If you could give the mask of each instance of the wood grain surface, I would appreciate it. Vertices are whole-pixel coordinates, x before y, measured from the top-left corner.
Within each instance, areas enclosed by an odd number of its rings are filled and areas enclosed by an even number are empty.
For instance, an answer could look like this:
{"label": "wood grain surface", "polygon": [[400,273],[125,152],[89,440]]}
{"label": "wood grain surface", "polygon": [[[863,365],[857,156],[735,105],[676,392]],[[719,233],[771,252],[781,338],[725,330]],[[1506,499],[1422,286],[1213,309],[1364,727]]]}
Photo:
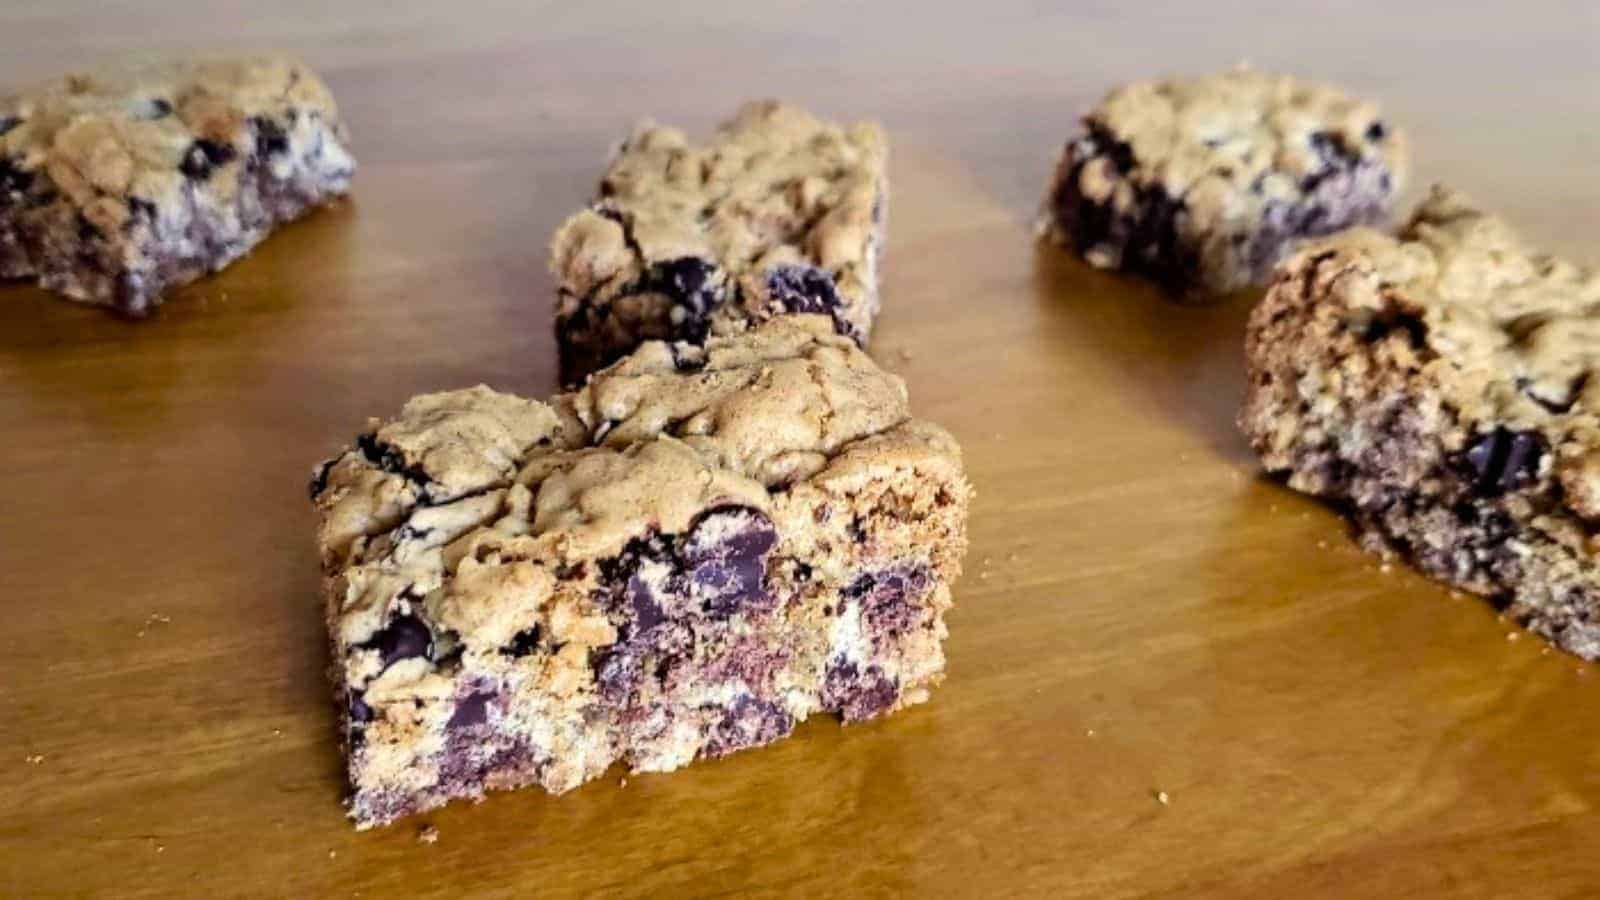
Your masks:
{"label": "wood grain surface", "polygon": [[[179,292],[152,321],[133,325],[17,285],[0,291],[0,896],[29,896],[1351,896],[1581,897],[1600,891],[1600,672],[1520,635],[1488,607],[1359,553],[1337,515],[1260,478],[1231,421],[1242,386],[1241,327],[1252,297],[1194,310],[1032,243],[1029,224],[1051,160],[1085,106],[1121,79],[1253,60],[1377,95],[1415,140],[1417,186],[1442,178],[1503,211],[1549,248],[1593,261],[1600,219],[1600,14],[1592,3],[1424,4],[957,3],[629,4],[17,0],[0,6],[0,83],[11,84],[133,51],[271,47],[297,50],[327,75],[348,115],[362,164],[351,201],[288,229],[222,275]],[[956,588],[948,680],[928,705],[858,728],[813,720],[782,744],[661,776],[611,777],[557,799],[532,791],[500,795],[368,834],[344,820],[306,481],[311,465],[414,392],[479,383],[541,397],[555,388],[545,244],[553,227],[589,195],[609,145],[643,115],[701,130],[749,96],[786,96],[837,118],[880,117],[893,135],[893,200],[883,316],[873,355],[908,378],[916,410],[958,434],[977,490],[968,573]]]}

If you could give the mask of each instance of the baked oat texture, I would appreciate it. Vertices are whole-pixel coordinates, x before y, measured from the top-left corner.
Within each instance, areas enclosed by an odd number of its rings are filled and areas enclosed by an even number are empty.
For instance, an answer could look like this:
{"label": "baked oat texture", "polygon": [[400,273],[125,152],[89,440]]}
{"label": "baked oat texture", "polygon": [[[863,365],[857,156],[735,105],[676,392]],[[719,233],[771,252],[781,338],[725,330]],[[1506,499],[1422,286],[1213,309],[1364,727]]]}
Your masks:
{"label": "baked oat texture", "polygon": [[0,278],[28,278],[71,299],[110,307],[126,316],[143,316],[162,301],[163,291],[223,268],[263,240],[274,228],[347,191],[354,165],[332,95],[316,75],[297,61],[277,57],[131,64],[87,74],[73,74],[0,98]]}
{"label": "baked oat texture", "polygon": [[1406,138],[1381,118],[1377,108],[1330,86],[1240,67],[1209,76],[1140,82],[1115,89],[1083,119],[1084,134],[1068,143],[1056,168],[1041,214],[1041,232],[1083,255],[1094,266],[1147,275],[1182,297],[1202,300],[1266,281],[1274,265],[1302,239],[1384,219],[1407,171]]}
{"label": "baked oat texture", "polygon": [[884,233],[887,197],[887,142],[879,126],[867,122],[840,128],[791,105],[765,100],[745,105],[704,144],[694,146],[679,129],[644,123],[617,149],[590,207],[570,218],[553,237],[549,266],[558,286],[555,320],[563,381],[572,384],[650,339],[702,342],[711,334],[733,334],[781,313],[829,314],[839,332],[865,346],[878,311],[878,268]]}
{"label": "baked oat texture", "polygon": [[1506,223],[1475,208],[1459,193],[1437,187],[1395,238],[1360,228],[1304,250],[1284,265],[1250,321],[1247,342],[1249,385],[1240,423],[1269,471],[1287,474],[1289,486],[1347,506],[1369,548],[1406,555],[1428,574],[1497,601],[1516,621],[1587,660],[1600,658],[1600,577],[1593,555],[1600,546],[1600,380],[1590,377],[1600,360],[1600,278],[1594,271],[1533,251]]}
{"label": "baked oat texture", "polygon": [[738,335],[712,337],[705,346],[651,342],[573,392],[541,404],[481,387],[413,398],[395,419],[373,422],[355,445],[322,467],[314,483],[337,700],[344,720],[353,819],[363,828],[491,789],[537,784],[557,794],[599,776],[617,761],[636,771],[662,771],[779,739],[809,715],[825,711],[853,723],[923,701],[943,674],[944,615],[964,551],[968,494],[957,444],[939,427],[910,417],[903,382],[882,370],[822,316],[785,316]]}

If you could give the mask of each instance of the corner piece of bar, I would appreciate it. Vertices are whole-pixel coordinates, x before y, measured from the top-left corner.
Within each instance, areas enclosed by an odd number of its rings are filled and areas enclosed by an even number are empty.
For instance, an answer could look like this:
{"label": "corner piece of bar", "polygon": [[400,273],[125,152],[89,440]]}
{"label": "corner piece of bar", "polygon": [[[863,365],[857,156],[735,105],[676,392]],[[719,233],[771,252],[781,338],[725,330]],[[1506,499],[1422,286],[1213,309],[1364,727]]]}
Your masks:
{"label": "corner piece of bar", "polygon": [[355,167],[333,97],[321,80],[300,62],[279,56],[127,65],[65,76],[0,98],[0,278],[27,278],[70,299],[108,307],[130,318],[148,315],[169,289],[220,270],[249,251],[279,226],[346,192]]}
{"label": "corner piece of bar", "polygon": [[887,142],[880,127],[866,122],[842,128],[785,103],[765,101],[747,104],[702,144],[693,144],[677,129],[645,122],[617,150],[588,209],[573,215],[553,236],[549,265],[558,287],[554,322],[563,382],[571,385],[651,339],[702,343],[712,334],[733,334],[780,314],[829,315],[837,331],[865,347],[879,309],[878,272],[887,212]]}
{"label": "corner piece of bar", "polygon": [[878,368],[827,316],[787,316],[699,345],[648,342],[577,390],[541,404],[481,387],[413,398],[394,419],[373,422],[349,449],[319,469],[313,484],[336,688],[348,761],[351,817],[363,828],[493,789],[537,785],[557,794],[598,776],[616,762],[636,771],[663,771],[780,739],[813,713],[859,722],[923,701],[943,676],[944,617],[965,549],[969,491],[956,442],[940,427],[911,417],[903,382]]}
{"label": "corner piece of bar", "polygon": [[1360,228],[1307,248],[1285,263],[1251,318],[1247,335],[1248,391],[1239,422],[1268,471],[1284,475],[1292,488],[1330,499],[1352,513],[1367,547],[1407,557],[1425,573],[1491,599],[1517,621],[1578,657],[1600,660],[1600,381],[1592,377],[1600,357],[1600,273],[1534,250],[1502,220],[1480,210],[1459,193],[1436,187],[1395,238]]}

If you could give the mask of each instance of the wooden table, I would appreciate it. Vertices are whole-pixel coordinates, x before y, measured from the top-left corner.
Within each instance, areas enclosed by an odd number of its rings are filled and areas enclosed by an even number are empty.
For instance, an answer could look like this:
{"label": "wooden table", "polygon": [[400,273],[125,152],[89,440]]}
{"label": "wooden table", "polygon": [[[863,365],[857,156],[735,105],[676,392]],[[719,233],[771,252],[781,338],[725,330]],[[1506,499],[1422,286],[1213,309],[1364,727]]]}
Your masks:
{"label": "wooden table", "polygon": [[[0,297],[0,895],[603,895],[1592,896],[1600,889],[1600,673],[1519,634],[1489,609],[1360,553],[1335,514],[1260,478],[1233,424],[1246,298],[1210,310],[1176,308],[1149,289],[1032,245],[1029,224],[1052,157],[1085,106],[1115,81],[1159,71],[1199,71],[1246,57],[1377,94],[1415,137],[1419,184],[1444,178],[1504,211],[1552,249],[1592,259],[1600,213],[1600,18],[1581,3],[1526,2],[1497,13],[1458,3],[1299,15],[1280,2],[1252,9],[1012,2],[748,6],[474,3],[105,3],[59,0],[0,8],[0,84],[138,48],[291,46],[325,71],[348,113],[362,163],[353,201],[289,229],[224,274],[183,291],[152,321],[134,325],[16,286]],[[642,114],[703,129],[749,95],[786,95],[837,117],[881,117],[894,138],[892,237],[877,358],[907,377],[917,409],[961,438],[979,495],[949,640],[950,678],[928,705],[860,728],[813,720],[782,744],[661,776],[610,778],[558,799],[527,791],[437,812],[438,843],[418,843],[418,820],[360,835],[344,819],[305,481],[313,463],[414,392],[480,382],[540,397],[554,389],[546,237],[590,192],[608,145]]]}

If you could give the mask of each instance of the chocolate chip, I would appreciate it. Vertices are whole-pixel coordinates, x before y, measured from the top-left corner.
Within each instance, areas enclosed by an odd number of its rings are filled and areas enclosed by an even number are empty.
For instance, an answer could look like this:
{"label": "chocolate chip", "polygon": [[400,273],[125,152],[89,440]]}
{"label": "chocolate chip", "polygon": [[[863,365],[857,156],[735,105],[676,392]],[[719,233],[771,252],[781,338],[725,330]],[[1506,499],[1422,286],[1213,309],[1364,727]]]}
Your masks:
{"label": "chocolate chip", "polygon": [[191,144],[180,165],[180,171],[191,179],[199,181],[207,180],[215,168],[228,162],[235,158],[236,152],[233,146],[205,139],[198,139]]}
{"label": "chocolate chip", "polygon": [[767,557],[777,543],[777,532],[770,519],[758,509],[731,505],[706,512],[691,529],[682,549],[682,555],[690,582],[704,599],[707,613],[720,616],[730,615],[746,606],[765,607],[770,597],[765,586]]}
{"label": "chocolate chip", "polygon": [[839,714],[847,724],[871,718],[892,706],[899,694],[897,685],[878,666],[870,665],[863,670],[855,663],[843,657],[835,657],[826,668],[821,700],[825,708]]}
{"label": "chocolate chip", "polygon": [[787,735],[794,728],[794,720],[783,707],[776,703],[746,694],[740,696],[727,708],[722,719],[709,730],[705,747],[706,755],[716,757],[741,749],[759,746],[770,743]]}
{"label": "chocolate chip", "polygon": [[632,613],[632,634],[639,634],[649,630],[664,621],[665,615],[647,580],[636,571],[627,581],[624,590],[625,598]]}
{"label": "chocolate chip", "polygon": [[1137,160],[1130,144],[1118,138],[1106,127],[1097,123],[1090,123],[1089,128],[1090,151],[1094,155],[1102,155],[1110,158],[1114,166],[1119,174],[1126,174],[1135,168]]}
{"label": "chocolate chip", "polygon": [[604,650],[594,656],[591,663],[595,682],[603,699],[611,703],[622,703],[631,695],[641,676],[642,670],[639,655],[624,648]]}
{"label": "chocolate chip", "polygon": [[1146,266],[1156,266],[1162,260],[1174,255],[1179,233],[1177,222],[1185,207],[1182,198],[1170,195],[1163,186],[1157,185],[1147,190],[1144,204],[1145,214],[1134,226],[1129,241]]}
{"label": "chocolate chip", "polygon": [[309,491],[310,499],[314,501],[326,488],[327,480],[332,468],[338,461],[340,456],[323,462],[314,473],[309,485]]}
{"label": "chocolate chip", "polygon": [[350,690],[347,695],[345,728],[348,745],[353,750],[364,743],[366,726],[375,718],[374,710],[364,701],[362,691]]}
{"label": "chocolate chip", "polygon": [[785,264],[772,267],[767,274],[767,284],[771,297],[789,313],[807,313],[832,314],[840,304],[833,277],[830,273],[817,267],[806,265]]}
{"label": "chocolate chip", "polygon": [[1498,426],[1494,431],[1480,436],[1461,454],[1466,468],[1475,476],[1473,486],[1478,493],[1491,496],[1522,487],[1535,479],[1545,450],[1543,438],[1537,432],[1513,432]]}
{"label": "chocolate chip", "polygon": [[696,343],[703,342],[709,330],[709,319],[711,312],[721,305],[725,299],[717,268],[699,257],[682,257],[653,266],[641,285],[643,291],[661,293],[668,297],[676,308],[673,317],[673,338],[679,340],[686,340]]}
{"label": "chocolate chip", "polygon": [[268,117],[256,116],[249,120],[255,132],[256,155],[264,157],[286,153],[289,146],[287,131]]}
{"label": "chocolate chip", "polygon": [[430,628],[420,619],[411,615],[402,615],[394,619],[372,639],[369,645],[376,648],[380,653],[382,664],[386,667],[400,660],[418,657],[430,657],[433,650],[433,638]]}
{"label": "chocolate chip", "polygon": [[528,656],[537,650],[541,629],[536,625],[520,631],[514,635],[509,646],[503,651],[508,655],[519,658]]}
{"label": "chocolate chip", "polygon": [[843,302],[837,292],[834,276],[826,270],[808,265],[785,264],[772,267],[767,274],[768,295],[787,312],[798,314],[825,314],[832,318],[837,332],[860,343],[861,339],[853,325],[844,318]]}
{"label": "chocolate chip", "polygon": [[[1312,192],[1325,180],[1340,172],[1349,170],[1356,155],[1345,143],[1342,135],[1334,132],[1319,130],[1309,135],[1309,142],[1312,149],[1318,156],[1321,164],[1320,168],[1301,179],[1300,187],[1303,191]],[[1314,223],[1305,227],[1314,227]]]}
{"label": "chocolate chip", "polygon": [[1370,342],[1376,342],[1396,332],[1404,332],[1408,342],[1414,349],[1423,349],[1426,345],[1427,326],[1419,316],[1398,310],[1393,310],[1373,316],[1361,329],[1362,338]]}
{"label": "chocolate chip", "polygon": [[34,173],[20,168],[10,160],[0,159],[0,193],[21,193],[26,191],[32,184],[35,178]]}
{"label": "chocolate chip", "polygon": [[458,701],[455,709],[446,727],[453,730],[475,727],[487,721],[488,703],[497,695],[492,692],[479,691],[468,695]]}
{"label": "chocolate chip", "polygon": [[1368,127],[1364,133],[1367,140],[1373,142],[1379,142],[1385,139],[1387,135],[1387,129],[1383,121],[1379,120],[1375,120]]}
{"label": "chocolate chip", "polygon": [[429,484],[432,479],[421,465],[407,465],[403,452],[396,447],[378,439],[374,432],[358,436],[357,446],[369,462],[389,473],[399,475],[419,485]]}
{"label": "chocolate chip", "polygon": [[932,574],[924,564],[910,563],[862,575],[841,591],[842,597],[861,601],[865,618],[875,636],[903,634],[922,622],[927,608],[920,602],[933,585]]}
{"label": "chocolate chip", "polygon": [[1310,134],[1309,142],[1313,150],[1326,161],[1331,162],[1347,154],[1342,136],[1334,132],[1319,130]]}
{"label": "chocolate chip", "polygon": [[129,196],[128,202],[130,214],[129,226],[136,220],[142,220],[153,223],[157,217],[157,207],[153,202],[137,196]]}
{"label": "chocolate chip", "polygon": [[91,222],[83,215],[79,213],[76,219],[76,223],[77,235],[80,241],[85,242],[96,240],[103,237],[98,227]]}
{"label": "chocolate chip", "polygon": [[5,116],[0,116],[0,137],[12,130],[20,124],[22,120],[16,116],[7,115]]}

